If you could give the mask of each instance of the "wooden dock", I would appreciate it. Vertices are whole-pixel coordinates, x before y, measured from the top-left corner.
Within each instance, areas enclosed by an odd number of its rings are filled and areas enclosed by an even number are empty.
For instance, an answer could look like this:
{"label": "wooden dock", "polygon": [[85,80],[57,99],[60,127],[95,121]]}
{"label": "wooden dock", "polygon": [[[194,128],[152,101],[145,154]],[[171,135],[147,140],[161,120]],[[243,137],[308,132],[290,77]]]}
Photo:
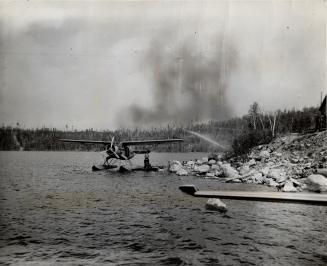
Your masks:
{"label": "wooden dock", "polygon": [[279,202],[300,203],[304,204],[323,205],[327,205],[327,193],[307,193],[297,192],[293,193],[287,192],[260,192],[238,191],[200,191],[193,185],[185,185],[179,187],[180,190],[190,195],[197,197],[213,198],[242,200],[257,201]]}

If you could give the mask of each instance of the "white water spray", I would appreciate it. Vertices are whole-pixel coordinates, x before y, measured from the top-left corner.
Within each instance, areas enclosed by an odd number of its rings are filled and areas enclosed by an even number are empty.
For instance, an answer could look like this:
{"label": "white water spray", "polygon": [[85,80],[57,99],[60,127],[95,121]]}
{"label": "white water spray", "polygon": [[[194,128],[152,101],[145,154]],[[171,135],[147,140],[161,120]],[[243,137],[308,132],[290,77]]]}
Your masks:
{"label": "white water spray", "polygon": [[194,135],[214,145],[215,146],[216,146],[223,149],[227,150],[228,149],[224,146],[220,144],[216,141],[207,136],[201,134],[193,131],[187,131],[190,133],[193,135]]}

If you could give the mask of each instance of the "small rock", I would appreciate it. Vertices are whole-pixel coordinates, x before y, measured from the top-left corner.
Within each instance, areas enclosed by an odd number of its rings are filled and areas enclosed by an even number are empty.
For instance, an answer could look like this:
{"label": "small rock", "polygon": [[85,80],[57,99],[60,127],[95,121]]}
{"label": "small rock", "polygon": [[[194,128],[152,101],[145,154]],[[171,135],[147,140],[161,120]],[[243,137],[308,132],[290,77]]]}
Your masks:
{"label": "small rock", "polygon": [[278,183],[271,179],[266,179],[266,181],[268,185],[268,186],[273,187],[277,187],[278,185]]}
{"label": "small rock", "polygon": [[293,169],[293,174],[296,175],[301,175],[302,173],[302,169],[300,168],[297,168]]}
{"label": "small rock", "polygon": [[220,170],[220,166],[215,164],[213,164],[212,166],[211,164],[211,169],[216,170]]}
{"label": "small rock", "polygon": [[239,175],[236,169],[235,169],[229,164],[224,164],[222,167],[223,173],[225,177],[235,177],[239,176]]}
{"label": "small rock", "polygon": [[267,167],[264,168],[260,170],[262,171],[260,171],[264,176],[268,175],[270,169]]}
{"label": "small rock", "polygon": [[237,178],[238,179],[234,179],[229,182],[233,183],[242,183],[242,181],[241,180]]}
{"label": "small rock", "polygon": [[226,204],[225,204],[219,199],[213,198],[209,198],[205,206],[207,210],[213,210],[221,212],[226,212],[227,210]]}
{"label": "small rock", "polygon": [[214,178],[215,176],[215,174],[211,172],[207,173],[206,172],[206,177],[210,178]]}
{"label": "small rock", "polygon": [[215,170],[214,173],[215,176],[218,177],[222,176],[223,174],[222,170]]}
{"label": "small rock", "polygon": [[194,168],[195,162],[191,160],[192,161],[188,161],[186,164],[187,167],[190,168]]}
{"label": "small rock", "polygon": [[210,166],[205,164],[198,166],[196,170],[198,172],[202,173],[206,173],[210,170]]}
{"label": "small rock", "polygon": [[323,175],[315,174],[311,175],[310,175],[305,182],[307,186],[307,189],[311,191],[318,192],[327,192],[327,177],[326,179]]}
{"label": "small rock", "polygon": [[220,161],[218,161],[217,163],[218,167],[219,165],[221,168],[224,163]]}
{"label": "small rock", "polygon": [[223,159],[223,155],[222,154],[218,154],[216,159],[218,160],[216,161],[219,161]]}
{"label": "small rock", "polygon": [[291,162],[294,163],[298,163],[299,159],[297,158],[291,158]]}
{"label": "small rock", "polygon": [[297,189],[293,186],[293,182],[289,180],[287,180],[284,186],[281,190],[281,191],[286,192],[297,192]]}
{"label": "small rock", "polygon": [[182,169],[178,169],[176,173],[176,174],[180,176],[184,176],[188,175],[188,173],[185,169],[181,168]]}
{"label": "small rock", "polygon": [[247,163],[251,168],[251,166],[256,165],[256,161],[253,159],[252,159]]}
{"label": "small rock", "polygon": [[216,160],[212,159],[211,160],[210,159],[208,163],[211,165],[212,165],[216,164]]}
{"label": "small rock", "polygon": [[270,169],[269,173],[267,175],[268,178],[272,178],[273,179],[277,182],[279,183],[284,182],[287,178],[285,172],[284,172],[280,169]]}
{"label": "small rock", "polygon": [[294,187],[302,187],[303,184],[297,180],[296,180],[293,178],[288,179],[293,183]]}
{"label": "small rock", "polygon": [[208,157],[203,157],[202,160],[203,163],[208,163]]}
{"label": "small rock", "polygon": [[264,158],[265,159],[270,157],[270,155],[269,151],[265,150],[264,150],[259,153],[259,157]]}
{"label": "small rock", "polygon": [[182,164],[178,161],[173,161],[169,163],[169,171],[175,173],[179,170],[182,169],[183,169]]}
{"label": "small rock", "polygon": [[276,182],[280,183],[284,183],[287,179],[287,177],[284,172],[283,175],[281,175],[277,180],[276,178]]}
{"label": "small rock", "polygon": [[263,183],[263,178],[262,173],[256,173],[252,176],[251,177],[251,178],[254,184],[255,183]]}
{"label": "small rock", "polygon": [[244,175],[248,173],[250,170],[249,166],[247,165],[242,165],[244,166],[240,167],[239,173],[241,174],[239,175]]}

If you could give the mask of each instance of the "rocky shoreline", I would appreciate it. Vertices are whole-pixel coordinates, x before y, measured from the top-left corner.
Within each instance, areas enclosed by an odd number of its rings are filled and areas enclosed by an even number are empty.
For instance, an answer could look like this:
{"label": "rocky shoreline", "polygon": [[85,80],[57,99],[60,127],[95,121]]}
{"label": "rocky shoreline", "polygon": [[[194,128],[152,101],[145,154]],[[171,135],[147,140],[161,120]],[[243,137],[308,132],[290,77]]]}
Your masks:
{"label": "rocky shoreline", "polygon": [[317,192],[327,192],[327,154],[326,131],[305,135],[295,134],[291,134],[287,136],[278,137],[268,144],[258,146],[252,149],[250,153],[243,157],[237,157],[226,159],[221,153],[198,159],[191,160],[186,162],[174,161],[169,162],[168,170],[180,176],[186,176],[190,175],[197,176],[204,178],[220,179],[226,182],[263,184],[284,192],[299,192],[305,190]]}

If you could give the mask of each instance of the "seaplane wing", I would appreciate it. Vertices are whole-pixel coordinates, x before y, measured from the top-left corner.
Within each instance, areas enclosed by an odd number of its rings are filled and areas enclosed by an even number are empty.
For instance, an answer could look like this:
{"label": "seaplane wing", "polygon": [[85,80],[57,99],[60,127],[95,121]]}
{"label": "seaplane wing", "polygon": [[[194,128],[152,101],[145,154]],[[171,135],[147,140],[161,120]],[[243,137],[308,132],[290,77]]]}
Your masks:
{"label": "seaplane wing", "polygon": [[170,143],[183,142],[183,140],[181,139],[165,139],[161,140],[152,140],[134,141],[124,141],[120,143],[121,146],[144,145],[150,144],[148,145],[155,144],[161,144]]}
{"label": "seaplane wing", "polygon": [[[120,142],[120,145],[123,146],[142,145],[153,144],[161,144],[170,143],[183,142],[183,140],[181,139],[165,139],[161,140],[151,140],[131,141],[126,141]],[[66,142],[76,143],[87,144],[101,144],[108,145],[112,144],[112,141],[100,141],[86,140],[66,139],[59,139],[59,141]]]}
{"label": "seaplane wing", "polygon": [[85,144],[103,144],[107,145],[111,144],[111,141],[98,141],[86,140],[82,140],[66,139],[59,139],[59,141],[68,142],[78,143]]}

